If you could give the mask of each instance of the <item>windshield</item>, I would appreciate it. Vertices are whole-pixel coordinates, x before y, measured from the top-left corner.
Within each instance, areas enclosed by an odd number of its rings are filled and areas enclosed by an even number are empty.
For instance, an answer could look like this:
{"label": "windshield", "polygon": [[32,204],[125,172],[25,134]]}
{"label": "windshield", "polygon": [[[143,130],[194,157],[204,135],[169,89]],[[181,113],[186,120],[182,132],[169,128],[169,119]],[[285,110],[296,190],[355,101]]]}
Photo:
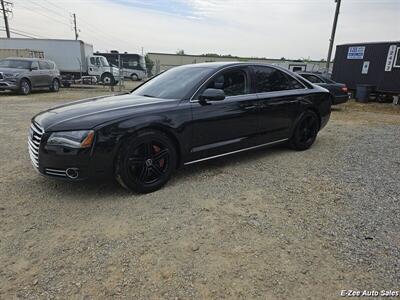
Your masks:
{"label": "windshield", "polygon": [[213,69],[202,67],[189,67],[184,66],[180,67],[176,67],[166,71],[163,73],[152,79],[133,91],[133,94],[150,97],[169,99],[183,99],[200,81],[203,78],[213,70]]}
{"label": "windshield", "polygon": [[7,59],[3,60],[0,60],[0,67],[10,68],[23,69],[30,69],[31,65],[31,61],[21,60],[12,60]]}
{"label": "windshield", "polygon": [[102,63],[102,66],[104,66],[108,67],[109,65],[109,64],[106,58],[102,56],[101,55],[100,59]]}

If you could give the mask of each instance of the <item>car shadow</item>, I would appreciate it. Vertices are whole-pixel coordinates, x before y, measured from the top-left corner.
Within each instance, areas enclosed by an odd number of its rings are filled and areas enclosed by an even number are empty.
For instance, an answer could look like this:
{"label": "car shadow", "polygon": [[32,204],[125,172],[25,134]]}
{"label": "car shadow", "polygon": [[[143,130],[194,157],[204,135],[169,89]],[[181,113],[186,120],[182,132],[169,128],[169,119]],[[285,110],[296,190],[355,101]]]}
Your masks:
{"label": "car shadow", "polygon": [[41,94],[53,93],[53,92],[47,89],[42,89],[44,90],[34,90],[28,95],[22,95],[17,92],[13,91],[0,91],[0,97],[13,96],[18,96],[25,97],[30,95]]}
{"label": "car shadow", "polygon": [[343,111],[343,108],[338,106],[331,106],[331,111],[338,112],[339,111]]}
{"label": "car shadow", "polygon": [[[81,181],[75,182],[65,181],[49,178],[43,178],[40,184],[45,186],[45,189],[49,190],[53,193],[75,198],[80,201],[93,201],[93,197],[97,200],[108,199],[112,196],[116,198],[134,196],[139,196],[142,194],[133,193],[123,188],[111,177],[106,179]],[[217,171],[222,168],[237,166],[239,164],[244,166],[250,164],[267,156],[278,154],[283,154],[292,151],[286,145],[275,145],[277,146],[261,148],[245,152],[238,153],[201,162],[183,167],[174,172],[170,181],[167,185],[173,186],[184,181],[192,181],[195,176],[201,173],[208,172],[212,173]]]}

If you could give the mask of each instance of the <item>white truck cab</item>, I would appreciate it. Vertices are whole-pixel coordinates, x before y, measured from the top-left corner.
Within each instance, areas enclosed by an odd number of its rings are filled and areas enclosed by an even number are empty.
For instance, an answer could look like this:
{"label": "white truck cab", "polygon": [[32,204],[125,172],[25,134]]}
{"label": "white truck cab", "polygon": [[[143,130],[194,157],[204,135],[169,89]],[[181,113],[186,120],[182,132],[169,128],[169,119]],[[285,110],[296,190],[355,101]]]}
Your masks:
{"label": "white truck cab", "polygon": [[97,80],[107,85],[118,82],[120,79],[119,69],[110,65],[105,57],[96,55],[96,56],[87,56],[88,70],[88,76],[96,76]]}

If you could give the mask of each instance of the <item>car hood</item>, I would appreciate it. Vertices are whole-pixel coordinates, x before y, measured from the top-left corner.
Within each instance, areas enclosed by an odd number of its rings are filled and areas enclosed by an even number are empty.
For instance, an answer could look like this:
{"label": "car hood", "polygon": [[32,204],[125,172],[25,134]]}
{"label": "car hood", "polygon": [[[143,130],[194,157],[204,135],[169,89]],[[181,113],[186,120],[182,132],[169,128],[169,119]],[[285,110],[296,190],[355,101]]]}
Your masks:
{"label": "car hood", "polygon": [[91,129],[104,123],[123,118],[129,117],[149,111],[170,106],[176,106],[179,102],[179,100],[153,98],[129,94],[121,94],[123,95],[105,96],[81,100],[55,107],[37,114],[32,120],[36,122],[46,131],[80,130],[85,129]]}
{"label": "car hood", "polygon": [[28,71],[27,69],[10,68],[0,67],[0,72],[3,73],[11,74],[20,73]]}

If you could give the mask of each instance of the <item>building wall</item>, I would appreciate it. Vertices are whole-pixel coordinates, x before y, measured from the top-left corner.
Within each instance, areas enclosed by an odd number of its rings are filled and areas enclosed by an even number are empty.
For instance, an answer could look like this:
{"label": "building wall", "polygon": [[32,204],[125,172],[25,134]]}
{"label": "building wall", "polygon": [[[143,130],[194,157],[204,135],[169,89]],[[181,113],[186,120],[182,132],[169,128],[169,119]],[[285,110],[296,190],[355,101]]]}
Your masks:
{"label": "building wall", "polygon": [[153,74],[157,74],[170,68],[182,65],[207,62],[224,61],[230,62],[231,61],[238,61],[253,62],[266,63],[280,66],[289,69],[293,70],[293,67],[297,66],[302,68],[302,71],[319,72],[325,72],[326,68],[326,62],[316,61],[308,61],[306,62],[289,60],[271,59],[246,58],[230,57],[212,57],[197,55],[181,55],[177,54],[157,53],[148,53],[148,57],[154,62],[154,66],[152,72]]}
{"label": "building wall", "polygon": [[44,54],[42,51],[27,49],[0,49],[0,59],[4,58],[13,57],[33,58],[44,58]]}

